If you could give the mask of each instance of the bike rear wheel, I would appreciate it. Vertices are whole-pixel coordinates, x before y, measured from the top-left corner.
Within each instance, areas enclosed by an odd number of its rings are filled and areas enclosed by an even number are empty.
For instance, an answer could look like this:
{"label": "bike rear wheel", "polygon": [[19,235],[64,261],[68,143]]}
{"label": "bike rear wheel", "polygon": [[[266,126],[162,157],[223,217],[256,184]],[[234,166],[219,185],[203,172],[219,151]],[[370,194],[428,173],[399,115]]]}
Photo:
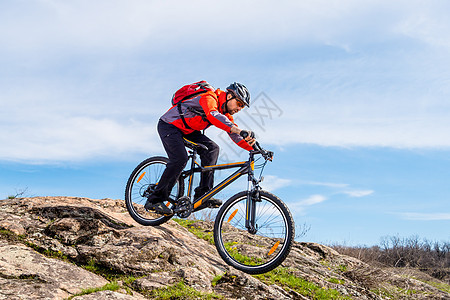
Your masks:
{"label": "bike rear wheel", "polygon": [[256,234],[249,233],[245,225],[246,221],[247,207],[247,192],[245,191],[235,195],[224,204],[219,211],[215,221],[214,230],[214,239],[217,250],[224,261],[235,268],[250,274],[261,274],[269,271],[275,268],[282,263],[289,253],[291,248],[294,237],[294,222],[291,214],[287,207],[277,196],[265,191],[260,191],[260,201],[255,202],[256,207],[255,212],[255,227],[257,230]]}
{"label": "bike rear wheel", "polygon": [[[127,210],[133,219],[140,224],[147,226],[156,226],[168,221],[173,216],[165,216],[149,211],[144,208],[148,196],[152,189],[156,188],[159,181],[168,161],[168,158],[158,156],[149,158],[140,163],[131,174],[128,180],[125,193],[125,199]],[[184,188],[184,181],[178,180],[170,193],[169,199],[174,200],[178,199],[183,194]],[[168,200],[164,204],[173,208],[173,206]]]}

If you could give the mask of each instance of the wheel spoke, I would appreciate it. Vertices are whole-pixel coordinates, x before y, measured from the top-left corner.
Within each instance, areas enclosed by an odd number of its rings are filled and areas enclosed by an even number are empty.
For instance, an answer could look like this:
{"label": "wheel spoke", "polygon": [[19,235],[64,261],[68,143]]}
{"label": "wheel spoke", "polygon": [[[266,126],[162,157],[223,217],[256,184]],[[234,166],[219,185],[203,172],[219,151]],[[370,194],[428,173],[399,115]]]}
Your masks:
{"label": "wheel spoke", "polygon": [[[134,170],[129,179],[126,190],[125,197],[127,208],[131,216],[139,223],[145,225],[158,225],[167,221],[170,217],[163,216],[147,210],[143,207],[147,201],[147,197],[157,185],[166,167],[167,159],[156,157],[148,159],[143,162]],[[184,187],[181,181],[178,181],[170,192],[170,199],[177,199],[183,192]],[[164,203],[170,206],[170,202],[166,202]]]}
{"label": "wheel spoke", "polygon": [[247,200],[246,191],[235,196],[228,200],[217,216],[214,233],[215,237],[216,247],[222,257],[228,263],[242,271],[255,274],[268,271],[281,263],[289,252],[294,233],[292,217],[283,203],[277,197],[262,193],[261,196],[261,201],[255,203],[256,207],[255,226],[257,226],[257,234],[250,234],[245,226]]}

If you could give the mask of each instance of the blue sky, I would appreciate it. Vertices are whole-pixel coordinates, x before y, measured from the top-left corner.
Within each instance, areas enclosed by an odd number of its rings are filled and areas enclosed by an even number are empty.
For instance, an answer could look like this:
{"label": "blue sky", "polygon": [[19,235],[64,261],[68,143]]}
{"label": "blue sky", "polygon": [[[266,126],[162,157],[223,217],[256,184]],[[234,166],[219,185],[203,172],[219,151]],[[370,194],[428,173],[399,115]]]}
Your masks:
{"label": "blue sky", "polygon": [[[297,223],[312,226],[304,240],[326,243],[377,244],[382,236],[395,235],[406,237],[415,235],[432,240],[445,241],[450,240],[450,189],[448,183],[450,176],[450,101],[450,22],[448,14],[450,4],[446,1],[276,1],[230,1],[213,3],[205,1],[72,1],[1,1],[0,6],[0,158],[0,199],[26,188],[29,196],[64,195],[97,198],[122,198],[127,177],[137,163],[149,156],[164,154],[155,129],[158,117],[169,108],[170,98],[175,90],[184,84],[204,79],[222,90],[233,81],[242,82],[250,89],[254,106],[236,116],[238,125],[255,130],[262,144],[276,152],[275,161],[266,167],[263,186],[281,197],[290,207]],[[206,132],[222,146],[221,161],[245,158],[245,153],[233,146],[219,130],[210,129]],[[246,185],[244,181],[221,193],[225,199]]]}

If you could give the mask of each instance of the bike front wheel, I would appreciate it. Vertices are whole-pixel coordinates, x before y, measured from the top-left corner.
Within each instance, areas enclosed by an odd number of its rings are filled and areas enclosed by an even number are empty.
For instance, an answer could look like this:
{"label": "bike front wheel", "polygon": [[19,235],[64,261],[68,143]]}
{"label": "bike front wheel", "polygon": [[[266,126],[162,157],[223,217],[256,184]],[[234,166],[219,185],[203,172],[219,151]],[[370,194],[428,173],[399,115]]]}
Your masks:
{"label": "bike front wheel", "polygon": [[[147,226],[157,226],[169,220],[173,216],[165,216],[146,210],[144,206],[150,193],[155,189],[166,167],[168,160],[167,158],[158,156],[149,158],[140,163],[131,174],[128,180],[125,192],[125,197],[126,207],[131,217],[140,224]],[[171,191],[169,197],[173,202],[183,194],[184,186],[183,181],[178,180]],[[164,202],[165,205],[173,207],[169,201]]]}
{"label": "bike front wheel", "polygon": [[291,214],[288,208],[277,196],[265,191],[260,191],[260,199],[255,202],[255,225],[256,233],[250,233],[246,227],[247,205],[247,192],[245,191],[237,194],[232,197],[221,207],[216,218],[214,228],[214,239],[217,250],[224,261],[235,268],[250,274],[261,274],[269,271],[275,268],[283,262],[289,253],[291,248],[294,237],[294,222]]}

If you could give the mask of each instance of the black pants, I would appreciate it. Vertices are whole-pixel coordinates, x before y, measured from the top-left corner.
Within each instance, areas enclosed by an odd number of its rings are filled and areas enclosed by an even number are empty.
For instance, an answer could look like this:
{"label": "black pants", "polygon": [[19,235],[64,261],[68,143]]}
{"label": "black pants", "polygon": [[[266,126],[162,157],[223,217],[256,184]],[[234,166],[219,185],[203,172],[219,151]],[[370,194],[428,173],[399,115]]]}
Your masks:
{"label": "black pants", "polygon": [[[199,131],[195,131],[187,135],[183,134],[181,130],[176,127],[159,119],[158,128],[158,132],[165,150],[168,156],[169,160],[154,193],[151,198],[151,202],[158,202],[167,199],[180,174],[183,170],[187,162],[188,158],[187,152],[184,145],[183,138],[184,137],[191,141],[205,145],[209,150],[198,149],[198,153],[200,157],[202,166],[215,165],[217,162],[220,150],[218,145]],[[202,172],[199,186],[195,193],[202,194],[212,188],[214,184],[214,171]]]}

